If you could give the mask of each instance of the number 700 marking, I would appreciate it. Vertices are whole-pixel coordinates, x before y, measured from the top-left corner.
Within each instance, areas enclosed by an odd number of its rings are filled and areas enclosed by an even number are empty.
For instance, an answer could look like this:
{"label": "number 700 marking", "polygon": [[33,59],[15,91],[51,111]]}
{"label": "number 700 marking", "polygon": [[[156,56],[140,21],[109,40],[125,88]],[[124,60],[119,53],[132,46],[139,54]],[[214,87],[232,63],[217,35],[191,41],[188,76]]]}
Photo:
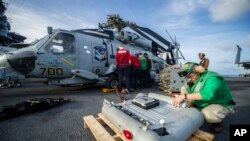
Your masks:
{"label": "number 700 marking", "polygon": [[45,74],[50,75],[63,75],[63,68],[40,68],[41,72],[41,75],[47,75]]}

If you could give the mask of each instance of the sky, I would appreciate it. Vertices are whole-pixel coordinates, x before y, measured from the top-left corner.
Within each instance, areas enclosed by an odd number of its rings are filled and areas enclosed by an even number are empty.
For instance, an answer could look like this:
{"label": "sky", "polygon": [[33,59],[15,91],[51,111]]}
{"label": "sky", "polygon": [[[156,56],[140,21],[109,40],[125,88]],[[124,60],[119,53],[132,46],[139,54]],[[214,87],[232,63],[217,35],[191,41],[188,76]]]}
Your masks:
{"label": "sky", "polygon": [[4,0],[7,4],[7,9],[6,14],[11,25],[11,31],[28,37],[24,42],[28,43],[47,35],[47,26],[51,26],[55,28],[70,30],[88,28],[98,28],[98,23],[105,23],[107,15],[114,14],[119,14],[123,19],[135,22],[139,25],[149,28],[156,32],[171,42],[169,37],[166,33],[166,29],[170,33],[172,37],[176,36],[177,40],[186,59],[195,62],[199,62],[198,53],[203,52],[210,61],[209,69],[224,75],[238,75],[247,71],[236,64],[234,64],[237,50],[236,44],[242,47],[241,61],[250,61],[250,0]]}

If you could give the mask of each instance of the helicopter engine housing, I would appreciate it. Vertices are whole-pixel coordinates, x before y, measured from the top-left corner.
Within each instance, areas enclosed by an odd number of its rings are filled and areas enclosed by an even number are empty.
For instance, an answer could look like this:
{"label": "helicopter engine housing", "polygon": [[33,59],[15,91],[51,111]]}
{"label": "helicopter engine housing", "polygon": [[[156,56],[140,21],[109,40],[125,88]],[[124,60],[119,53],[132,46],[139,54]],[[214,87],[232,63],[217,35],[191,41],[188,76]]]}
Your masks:
{"label": "helicopter engine housing", "polygon": [[144,38],[143,37],[136,34],[135,33],[123,30],[120,32],[120,34],[121,40],[134,43],[137,45],[147,49],[151,49],[152,47],[152,41]]}

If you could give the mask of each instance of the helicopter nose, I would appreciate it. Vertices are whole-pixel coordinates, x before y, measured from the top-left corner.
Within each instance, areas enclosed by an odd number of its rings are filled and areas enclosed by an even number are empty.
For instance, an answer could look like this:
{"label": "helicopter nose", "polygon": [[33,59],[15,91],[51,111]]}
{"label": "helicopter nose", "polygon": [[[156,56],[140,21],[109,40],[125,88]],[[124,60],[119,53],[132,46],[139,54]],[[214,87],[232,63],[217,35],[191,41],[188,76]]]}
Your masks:
{"label": "helicopter nose", "polygon": [[35,61],[37,58],[34,52],[32,51],[17,50],[16,52],[8,53],[7,56],[7,61],[12,68],[16,71],[17,71],[23,74],[27,74],[32,72],[34,70],[35,66]]}
{"label": "helicopter nose", "polygon": [[6,78],[6,73],[7,59],[7,55],[5,54],[1,55],[0,56],[0,83],[1,81],[2,80]]}
{"label": "helicopter nose", "polygon": [[7,55],[3,54],[4,55],[0,55],[0,67],[6,67],[7,61]]}

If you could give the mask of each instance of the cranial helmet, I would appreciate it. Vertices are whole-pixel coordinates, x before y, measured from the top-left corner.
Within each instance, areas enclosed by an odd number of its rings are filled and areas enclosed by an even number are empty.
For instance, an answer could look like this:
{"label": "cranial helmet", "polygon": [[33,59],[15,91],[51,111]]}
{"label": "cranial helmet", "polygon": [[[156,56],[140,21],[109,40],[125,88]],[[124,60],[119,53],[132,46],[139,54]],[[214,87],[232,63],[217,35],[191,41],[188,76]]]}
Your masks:
{"label": "cranial helmet", "polygon": [[205,57],[205,55],[206,54],[202,53],[197,54],[200,56]]}
{"label": "cranial helmet", "polygon": [[202,73],[205,71],[204,67],[201,66],[194,62],[188,62],[183,65],[182,66],[179,72],[178,73],[180,77],[186,77],[188,74],[193,73],[201,74]]}

